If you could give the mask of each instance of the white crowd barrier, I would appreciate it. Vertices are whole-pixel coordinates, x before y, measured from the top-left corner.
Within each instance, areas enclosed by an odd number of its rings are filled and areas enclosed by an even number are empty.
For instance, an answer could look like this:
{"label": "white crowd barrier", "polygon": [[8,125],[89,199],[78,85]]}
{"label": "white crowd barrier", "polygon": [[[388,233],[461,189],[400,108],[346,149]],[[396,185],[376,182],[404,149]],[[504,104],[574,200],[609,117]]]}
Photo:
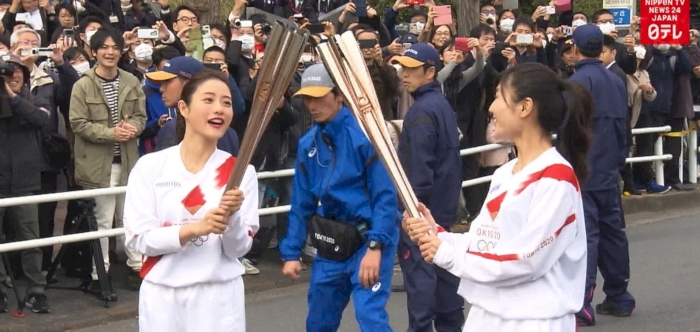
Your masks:
{"label": "white crowd barrier", "polygon": [[[96,231],[32,240],[0,244],[0,253],[54,245],[86,241],[107,237],[124,235],[124,228],[115,228],[115,229]],[[97,196],[124,194],[127,187],[117,187],[85,190],[0,199],[0,208],[13,206],[96,197]],[[654,162],[657,183],[664,184],[663,165],[662,161],[671,159],[672,155],[663,153],[662,138],[660,134],[654,144],[654,155],[650,156],[635,157],[627,158],[626,163]],[[510,145],[496,144],[488,144],[482,146],[461,150],[459,155],[464,156],[501,149]],[[287,169],[271,172],[258,172],[258,179],[268,179],[294,176],[294,169]],[[633,129],[631,134],[635,135],[668,133],[672,130],[670,126]],[[270,215],[288,212],[291,207],[288,205],[279,206],[259,209],[259,215]],[[493,176],[485,176],[462,182],[462,188],[490,182]],[[697,151],[697,139],[693,140],[696,131],[691,132],[690,151]],[[691,176],[691,181],[697,178]],[[691,166],[691,170],[697,168]]]}

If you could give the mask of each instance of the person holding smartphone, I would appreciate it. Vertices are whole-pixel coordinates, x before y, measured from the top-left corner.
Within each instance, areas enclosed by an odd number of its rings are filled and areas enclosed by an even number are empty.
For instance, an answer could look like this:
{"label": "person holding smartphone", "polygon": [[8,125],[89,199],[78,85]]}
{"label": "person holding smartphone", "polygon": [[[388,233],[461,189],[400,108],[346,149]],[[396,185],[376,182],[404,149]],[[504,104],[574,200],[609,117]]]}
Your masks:
{"label": "person holding smartphone", "polygon": [[360,24],[354,28],[354,34],[358,42],[371,76],[373,80],[373,84],[380,102],[380,106],[385,120],[393,120],[398,119],[396,112],[396,100],[398,97],[398,92],[399,81],[396,70],[393,66],[386,64],[382,56],[382,51],[379,43],[378,34],[371,26]]}

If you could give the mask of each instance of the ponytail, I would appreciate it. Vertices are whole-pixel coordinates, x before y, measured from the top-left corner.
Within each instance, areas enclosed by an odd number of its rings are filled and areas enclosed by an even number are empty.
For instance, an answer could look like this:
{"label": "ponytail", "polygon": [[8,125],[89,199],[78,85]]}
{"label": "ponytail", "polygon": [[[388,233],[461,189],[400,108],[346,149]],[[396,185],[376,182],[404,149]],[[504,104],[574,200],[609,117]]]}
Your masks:
{"label": "ponytail", "polygon": [[591,143],[590,123],[595,105],[591,95],[584,87],[579,84],[561,80],[561,90],[567,94],[568,99],[566,115],[558,134],[556,148],[571,164],[580,183],[586,180],[589,172],[587,156]]}

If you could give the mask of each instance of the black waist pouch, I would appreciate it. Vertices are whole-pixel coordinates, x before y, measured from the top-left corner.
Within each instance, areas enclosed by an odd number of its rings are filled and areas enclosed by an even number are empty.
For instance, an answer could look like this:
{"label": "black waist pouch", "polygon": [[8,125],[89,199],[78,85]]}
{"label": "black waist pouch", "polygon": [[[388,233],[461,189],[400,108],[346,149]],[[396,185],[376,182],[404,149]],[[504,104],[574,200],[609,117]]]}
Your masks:
{"label": "black waist pouch", "polygon": [[360,247],[364,241],[363,236],[360,232],[357,227],[348,223],[326,218],[317,215],[313,215],[310,221],[310,233],[312,246],[317,249],[317,254],[323,258],[335,261],[345,261],[355,253]]}

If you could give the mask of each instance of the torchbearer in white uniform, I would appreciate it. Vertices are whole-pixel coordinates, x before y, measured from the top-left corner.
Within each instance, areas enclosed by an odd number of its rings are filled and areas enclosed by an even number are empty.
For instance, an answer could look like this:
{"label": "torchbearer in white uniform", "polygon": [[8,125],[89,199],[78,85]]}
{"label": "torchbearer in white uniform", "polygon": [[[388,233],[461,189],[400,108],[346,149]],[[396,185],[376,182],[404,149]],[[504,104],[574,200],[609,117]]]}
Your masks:
{"label": "torchbearer in white uniform", "polygon": [[258,201],[256,172],[252,166],[247,167],[240,187],[223,193],[236,161],[231,155],[216,148],[218,139],[224,135],[233,118],[232,99],[226,78],[219,73],[203,69],[185,84],[178,105],[181,115],[177,119],[181,134],[181,143],[170,148],[143,156],[134,167],[128,182],[125,206],[124,223],[126,230],[126,244],[144,255],[145,259],[141,273],[143,280],[139,296],[139,331],[198,332],[210,331],[223,332],[240,332],[246,330],[243,280],[244,268],[238,259],[247,253],[251,247],[254,234],[259,226],[257,206]]}

